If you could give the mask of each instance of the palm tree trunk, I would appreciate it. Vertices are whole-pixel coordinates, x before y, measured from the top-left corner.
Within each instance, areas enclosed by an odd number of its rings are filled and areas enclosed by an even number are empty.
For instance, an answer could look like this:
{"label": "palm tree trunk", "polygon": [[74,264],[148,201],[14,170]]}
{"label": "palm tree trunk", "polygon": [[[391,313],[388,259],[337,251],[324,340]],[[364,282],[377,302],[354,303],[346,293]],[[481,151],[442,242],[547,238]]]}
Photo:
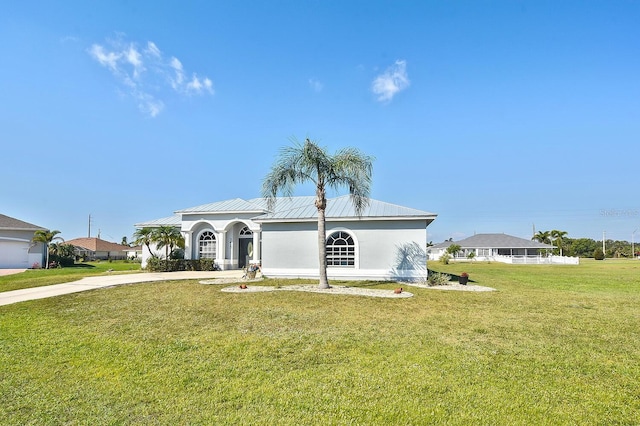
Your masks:
{"label": "palm tree trunk", "polygon": [[322,289],[330,288],[328,281],[327,275],[326,252],[326,235],[325,228],[326,230],[325,219],[325,209],[318,208],[318,239],[319,261],[319,288]]}

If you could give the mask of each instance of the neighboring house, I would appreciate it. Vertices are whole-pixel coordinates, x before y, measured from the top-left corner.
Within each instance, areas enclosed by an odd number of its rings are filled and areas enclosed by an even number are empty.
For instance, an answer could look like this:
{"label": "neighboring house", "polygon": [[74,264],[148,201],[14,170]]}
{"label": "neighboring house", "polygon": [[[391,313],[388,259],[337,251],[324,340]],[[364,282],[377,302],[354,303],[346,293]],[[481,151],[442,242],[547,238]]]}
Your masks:
{"label": "neighboring house", "polygon": [[127,250],[127,254],[126,255],[128,259],[141,259],[142,255],[142,246],[129,246]]}
{"label": "neighboring house", "polygon": [[85,238],[79,238],[66,241],[66,244],[72,244],[75,248],[74,252],[76,256],[88,260],[120,260],[127,259],[131,247],[106,241],[95,237],[89,237]]}
{"label": "neighboring house", "polygon": [[[277,198],[273,211],[268,211],[266,198],[257,198],[249,200],[235,199],[203,205],[177,211],[174,216],[136,224],[137,228],[147,227],[174,226],[180,229],[185,239],[185,259],[213,258],[221,269],[243,268],[251,263],[261,264],[263,275],[273,277],[318,277],[317,209],[314,204],[315,196]],[[422,279],[426,277],[426,227],[436,218],[436,214],[371,199],[369,204],[360,217],[356,215],[349,196],[327,199],[326,219],[327,275],[332,279]],[[143,267],[150,254],[146,245],[143,249]],[[163,257],[165,252],[151,248],[157,256]]]}
{"label": "neighboring house", "polygon": [[[555,256],[549,255],[554,246],[505,234],[477,234],[471,237],[458,241],[447,241],[427,248],[429,260],[439,260],[442,255],[446,253],[449,246],[453,244],[458,244],[462,248],[453,258],[457,260],[494,261],[506,263],[524,263],[528,264],[551,263],[576,264],[579,262],[578,258]],[[473,257],[469,258],[469,253],[473,253]]]}
{"label": "neighboring house", "polygon": [[35,225],[1,214],[0,215],[0,268],[9,269],[23,269],[32,268],[36,263],[39,267],[45,264],[46,247],[44,243],[36,243],[32,242],[36,230],[48,230],[45,228]]}

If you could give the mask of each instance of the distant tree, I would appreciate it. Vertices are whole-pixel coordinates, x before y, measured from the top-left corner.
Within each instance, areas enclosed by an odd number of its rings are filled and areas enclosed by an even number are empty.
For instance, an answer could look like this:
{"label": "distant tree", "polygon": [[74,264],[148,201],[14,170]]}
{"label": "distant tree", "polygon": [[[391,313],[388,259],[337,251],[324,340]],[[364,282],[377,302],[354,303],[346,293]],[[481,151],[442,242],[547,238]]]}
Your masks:
{"label": "distant tree", "polygon": [[126,246],[130,245],[129,244],[127,240],[127,237],[125,236],[123,236],[121,241],[121,245]]}
{"label": "distant tree", "polygon": [[145,245],[149,252],[152,257],[156,257],[155,253],[151,249],[150,245],[153,241],[153,236],[156,228],[148,227],[144,227],[139,229],[134,232],[133,237],[134,239],[133,244],[138,245]]}
{"label": "distant tree", "polygon": [[553,230],[549,232],[551,233],[550,234],[553,239],[553,243],[558,249],[560,257],[561,256],[563,255],[563,237],[569,234],[565,231]]}
{"label": "distant tree", "polygon": [[[37,242],[44,243],[45,247],[46,255],[46,269],[49,269],[49,262],[50,254],[49,246],[54,240],[58,240],[65,241],[61,237],[57,237],[57,234],[61,234],[59,230],[47,231],[49,230],[38,230],[34,232],[34,236],[32,239],[33,242]],[[55,249],[57,250],[57,246]]]}
{"label": "distant tree", "polygon": [[593,256],[595,259],[596,260],[604,260],[605,256],[605,255],[601,248],[597,248],[599,249],[594,250]]}
{"label": "distant tree", "polygon": [[550,244],[551,242],[551,232],[549,231],[538,231],[532,238],[532,240],[534,240],[544,244]]}
{"label": "distant tree", "polygon": [[276,201],[277,194],[282,192],[285,196],[291,196],[296,185],[306,183],[314,183],[316,190],[315,206],[318,214],[319,288],[329,288],[327,273],[326,246],[326,224],[325,213],[327,205],[326,194],[327,187],[337,189],[343,186],[348,187],[351,200],[357,215],[361,215],[368,204],[372,178],[372,157],[365,155],[355,148],[345,148],[333,155],[329,154],[326,150],[307,138],[303,144],[294,141],[294,146],[282,148],[279,157],[263,181],[262,192],[268,203],[268,207],[272,209]]}
{"label": "distant tree", "polygon": [[570,256],[585,257],[592,257],[595,250],[599,247],[599,243],[592,239],[588,238],[579,238],[577,239],[565,239],[564,241],[567,247],[567,251]]}
{"label": "distant tree", "polygon": [[448,248],[447,246],[446,252],[452,256],[455,257],[457,253],[461,251],[461,246],[457,244],[451,244]]}

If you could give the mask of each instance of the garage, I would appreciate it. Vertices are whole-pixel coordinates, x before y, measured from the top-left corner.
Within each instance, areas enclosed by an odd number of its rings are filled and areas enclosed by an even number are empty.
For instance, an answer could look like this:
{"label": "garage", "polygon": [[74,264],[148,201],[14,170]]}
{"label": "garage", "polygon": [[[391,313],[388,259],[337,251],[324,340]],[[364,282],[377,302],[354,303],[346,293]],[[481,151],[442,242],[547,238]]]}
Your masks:
{"label": "garage", "polygon": [[0,269],[23,269],[32,267],[28,264],[29,258],[29,242],[13,241],[4,241],[0,240]]}
{"label": "garage", "polygon": [[33,243],[32,240],[36,231],[47,229],[9,216],[0,214],[0,269],[21,269],[32,268],[36,263],[39,267],[44,264],[45,244],[41,243]]}

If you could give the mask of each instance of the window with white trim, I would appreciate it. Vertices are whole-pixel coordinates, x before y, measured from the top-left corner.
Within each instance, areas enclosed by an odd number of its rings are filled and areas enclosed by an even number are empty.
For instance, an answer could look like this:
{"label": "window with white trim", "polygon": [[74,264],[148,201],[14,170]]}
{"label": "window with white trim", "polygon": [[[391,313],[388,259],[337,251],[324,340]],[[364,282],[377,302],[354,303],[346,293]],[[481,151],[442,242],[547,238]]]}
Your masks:
{"label": "window with white trim", "polygon": [[205,231],[200,235],[199,240],[199,258],[204,259],[215,259],[216,255],[217,241],[214,233],[210,231]]}
{"label": "window with white trim", "polygon": [[353,237],[345,231],[338,231],[331,234],[327,239],[326,247],[327,261],[327,266],[355,267],[355,245]]}

